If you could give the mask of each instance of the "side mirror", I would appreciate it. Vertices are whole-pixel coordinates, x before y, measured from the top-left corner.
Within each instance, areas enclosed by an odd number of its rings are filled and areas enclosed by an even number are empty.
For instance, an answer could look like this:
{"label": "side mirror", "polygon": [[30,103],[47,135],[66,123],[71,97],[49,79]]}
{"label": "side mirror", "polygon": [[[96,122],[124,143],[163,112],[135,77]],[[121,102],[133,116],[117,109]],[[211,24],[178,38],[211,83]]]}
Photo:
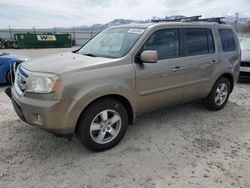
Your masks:
{"label": "side mirror", "polygon": [[158,60],[158,55],[157,51],[151,50],[145,50],[147,51],[143,51],[140,56],[141,61],[144,63],[156,63]]}

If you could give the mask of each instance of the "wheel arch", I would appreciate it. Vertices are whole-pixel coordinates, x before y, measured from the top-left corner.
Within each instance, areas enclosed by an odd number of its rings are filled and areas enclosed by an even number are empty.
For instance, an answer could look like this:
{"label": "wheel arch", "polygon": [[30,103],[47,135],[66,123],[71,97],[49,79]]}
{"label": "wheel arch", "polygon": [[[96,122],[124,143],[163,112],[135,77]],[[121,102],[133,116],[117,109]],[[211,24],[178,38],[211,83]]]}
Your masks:
{"label": "wheel arch", "polygon": [[102,99],[109,98],[114,99],[118,101],[122,104],[123,104],[125,108],[127,111],[129,119],[129,123],[132,124],[134,123],[135,119],[135,114],[132,106],[130,101],[125,97],[121,95],[117,94],[106,94],[108,95],[101,96],[93,100],[89,103],[86,106],[82,111],[78,118],[75,128],[75,132],[76,134],[79,124],[79,120],[84,113],[90,105],[97,101]]}
{"label": "wheel arch", "polygon": [[234,78],[232,74],[228,73],[225,73],[221,75],[217,80],[218,80],[223,77],[227,78],[230,82],[230,94],[233,90],[234,86]]}

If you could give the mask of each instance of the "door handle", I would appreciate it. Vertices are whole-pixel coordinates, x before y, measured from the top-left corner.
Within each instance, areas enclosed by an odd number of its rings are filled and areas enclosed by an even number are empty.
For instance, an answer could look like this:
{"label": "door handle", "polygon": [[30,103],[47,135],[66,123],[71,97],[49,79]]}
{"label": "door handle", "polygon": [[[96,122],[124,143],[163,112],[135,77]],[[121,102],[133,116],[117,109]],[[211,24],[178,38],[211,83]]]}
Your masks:
{"label": "door handle", "polygon": [[182,70],[183,68],[179,66],[177,66],[173,68],[172,71],[176,72]]}
{"label": "door handle", "polygon": [[215,60],[213,60],[209,63],[212,64],[216,64],[219,63]]}

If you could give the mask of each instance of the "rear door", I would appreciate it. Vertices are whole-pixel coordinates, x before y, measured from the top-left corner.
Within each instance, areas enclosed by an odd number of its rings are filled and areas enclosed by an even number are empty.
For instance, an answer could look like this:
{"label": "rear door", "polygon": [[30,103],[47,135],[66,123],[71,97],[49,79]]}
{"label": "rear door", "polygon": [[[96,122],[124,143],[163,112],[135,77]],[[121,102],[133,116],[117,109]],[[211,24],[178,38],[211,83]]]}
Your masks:
{"label": "rear door", "polygon": [[184,36],[185,66],[185,85],[184,89],[183,102],[188,101],[195,99],[204,97],[208,94],[210,89],[209,84],[210,79],[214,76],[219,69],[219,62],[216,55],[215,50],[214,40],[213,33],[211,29],[203,28],[186,28],[183,32]]}

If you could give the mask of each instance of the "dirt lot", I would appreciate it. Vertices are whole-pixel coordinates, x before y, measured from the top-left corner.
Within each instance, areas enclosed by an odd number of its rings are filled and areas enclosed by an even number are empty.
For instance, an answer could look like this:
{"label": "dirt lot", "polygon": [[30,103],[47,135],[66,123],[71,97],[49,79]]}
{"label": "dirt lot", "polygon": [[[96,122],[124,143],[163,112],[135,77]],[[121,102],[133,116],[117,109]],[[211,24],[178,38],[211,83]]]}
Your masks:
{"label": "dirt lot", "polygon": [[[183,105],[148,113],[138,118],[135,125],[130,126],[125,137],[117,147],[101,153],[94,153],[85,149],[75,136],[71,142],[62,138],[58,138],[51,134],[22,122],[15,114],[10,101],[3,91],[5,87],[0,85],[0,187],[84,187],[88,188],[103,187],[158,187],[190,187],[194,188],[213,187],[239,187],[250,188],[250,82],[237,84],[227,105],[223,110],[216,112],[207,111],[199,101]],[[9,52],[27,55],[34,57],[62,51],[70,51],[68,49],[42,50],[6,50]]]}

